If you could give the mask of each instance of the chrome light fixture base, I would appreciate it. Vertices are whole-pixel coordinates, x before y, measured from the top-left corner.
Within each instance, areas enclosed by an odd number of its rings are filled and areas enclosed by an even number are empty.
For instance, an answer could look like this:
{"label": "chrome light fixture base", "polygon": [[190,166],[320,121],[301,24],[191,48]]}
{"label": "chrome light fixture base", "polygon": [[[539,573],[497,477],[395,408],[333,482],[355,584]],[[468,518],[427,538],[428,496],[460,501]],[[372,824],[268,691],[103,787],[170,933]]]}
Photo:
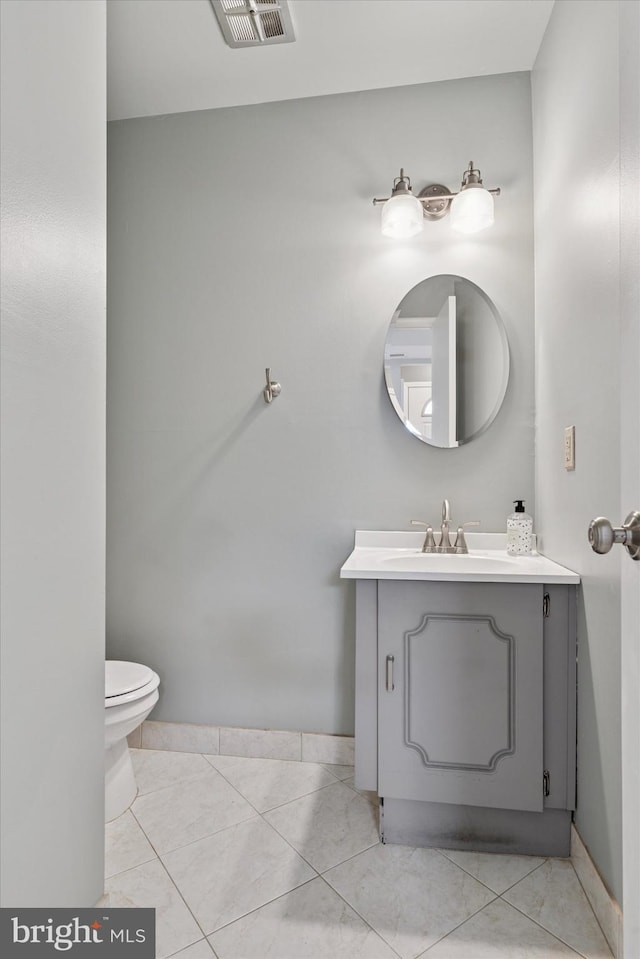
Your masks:
{"label": "chrome light fixture base", "polygon": [[421,201],[423,205],[423,211],[424,217],[430,220],[437,220],[446,216],[449,211],[450,206],[453,196],[450,190],[446,186],[439,184],[431,184],[419,192],[418,197]]}

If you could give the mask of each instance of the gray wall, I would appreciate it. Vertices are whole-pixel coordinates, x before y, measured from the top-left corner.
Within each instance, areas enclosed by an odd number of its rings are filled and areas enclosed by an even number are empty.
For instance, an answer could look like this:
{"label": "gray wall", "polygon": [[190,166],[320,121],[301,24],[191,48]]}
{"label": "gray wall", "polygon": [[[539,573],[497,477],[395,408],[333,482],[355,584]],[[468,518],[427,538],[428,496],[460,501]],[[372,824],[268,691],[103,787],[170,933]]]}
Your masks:
{"label": "gray wall", "polygon": [[[355,528],[407,528],[412,518],[438,521],[442,497],[450,497],[455,521],[480,519],[485,530],[503,530],[514,497],[525,497],[533,512],[533,293],[532,160],[529,74],[517,74],[117,122],[109,124],[109,217],[107,655],[148,663],[160,672],[162,685],[155,719],[352,734],[353,728],[353,584],[339,581],[338,569],[351,550]],[[421,278],[440,273],[459,273],[484,288],[503,316],[511,346],[512,376],[506,401],[493,427],[476,441],[455,451],[430,448],[404,431],[383,389],[383,346],[388,324],[399,301]],[[501,186],[494,229],[467,239],[452,232],[447,220],[426,226],[419,238],[398,243],[381,236],[372,196],[386,196],[402,163],[418,189],[433,181],[455,188],[470,158],[481,168],[487,187]],[[261,398],[266,365],[283,385],[282,395],[269,407]]]}
{"label": "gray wall", "polygon": [[2,532],[2,906],[91,906],[103,890],[104,794],[104,674],[105,370],[106,6],[104,0],[81,4],[71,0],[4,0],[2,7]]}
{"label": "gray wall", "polygon": [[[619,283],[619,135],[618,4],[606,1],[576,4],[564,1],[556,3],[533,74],[536,270],[536,496],[538,529],[544,551],[582,574],[579,616],[578,687],[578,790],[577,827],[609,888],[621,903],[620,602],[620,554],[599,557],[589,549],[586,533],[590,519],[602,514],[617,522],[624,518],[620,502]],[[576,470],[570,473],[563,470],[563,428],[576,426]]]}

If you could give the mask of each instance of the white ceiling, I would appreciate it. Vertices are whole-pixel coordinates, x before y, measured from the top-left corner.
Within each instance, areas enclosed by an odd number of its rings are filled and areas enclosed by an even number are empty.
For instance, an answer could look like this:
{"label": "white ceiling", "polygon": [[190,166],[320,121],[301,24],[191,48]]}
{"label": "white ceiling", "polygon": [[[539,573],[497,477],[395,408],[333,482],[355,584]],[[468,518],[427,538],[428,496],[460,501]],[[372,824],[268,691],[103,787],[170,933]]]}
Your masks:
{"label": "white ceiling", "polygon": [[288,0],[297,40],[293,43],[233,50],[226,45],[209,0],[108,0],[108,87],[110,119],[164,114],[518,71],[531,70],[555,0]]}

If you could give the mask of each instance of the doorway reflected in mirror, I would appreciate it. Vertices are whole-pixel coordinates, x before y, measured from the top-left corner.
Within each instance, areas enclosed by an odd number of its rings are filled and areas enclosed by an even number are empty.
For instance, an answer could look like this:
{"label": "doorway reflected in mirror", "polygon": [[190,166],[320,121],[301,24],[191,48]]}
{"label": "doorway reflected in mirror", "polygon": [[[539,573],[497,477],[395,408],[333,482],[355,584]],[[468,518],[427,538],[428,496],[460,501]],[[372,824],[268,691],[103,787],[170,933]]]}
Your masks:
{"label": "doorway reflected in mirror", "polygon": [[509,348],[504,324],[494,304],[482,289],[463,277],[447,274],[427,278],[411,289],[400,302],[390,322],[384,349],[384,373],[388,394],[395,410],[407,430],[425,443],[443,448],[454,448],[468,442],[486,430],[494,420],[503,402],[509,378]]}

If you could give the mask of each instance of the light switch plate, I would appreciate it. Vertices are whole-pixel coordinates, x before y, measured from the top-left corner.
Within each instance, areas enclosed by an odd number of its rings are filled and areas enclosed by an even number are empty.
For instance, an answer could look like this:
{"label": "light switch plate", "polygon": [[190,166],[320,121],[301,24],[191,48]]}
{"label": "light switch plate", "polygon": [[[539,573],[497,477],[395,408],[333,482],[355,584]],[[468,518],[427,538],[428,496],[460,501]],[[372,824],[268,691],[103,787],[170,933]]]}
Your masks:
{"label": "light switch plate", "polygon": [[575,426],[570,426],[565,428],[564,433],[564,468],[568,471],[575,470]]}

